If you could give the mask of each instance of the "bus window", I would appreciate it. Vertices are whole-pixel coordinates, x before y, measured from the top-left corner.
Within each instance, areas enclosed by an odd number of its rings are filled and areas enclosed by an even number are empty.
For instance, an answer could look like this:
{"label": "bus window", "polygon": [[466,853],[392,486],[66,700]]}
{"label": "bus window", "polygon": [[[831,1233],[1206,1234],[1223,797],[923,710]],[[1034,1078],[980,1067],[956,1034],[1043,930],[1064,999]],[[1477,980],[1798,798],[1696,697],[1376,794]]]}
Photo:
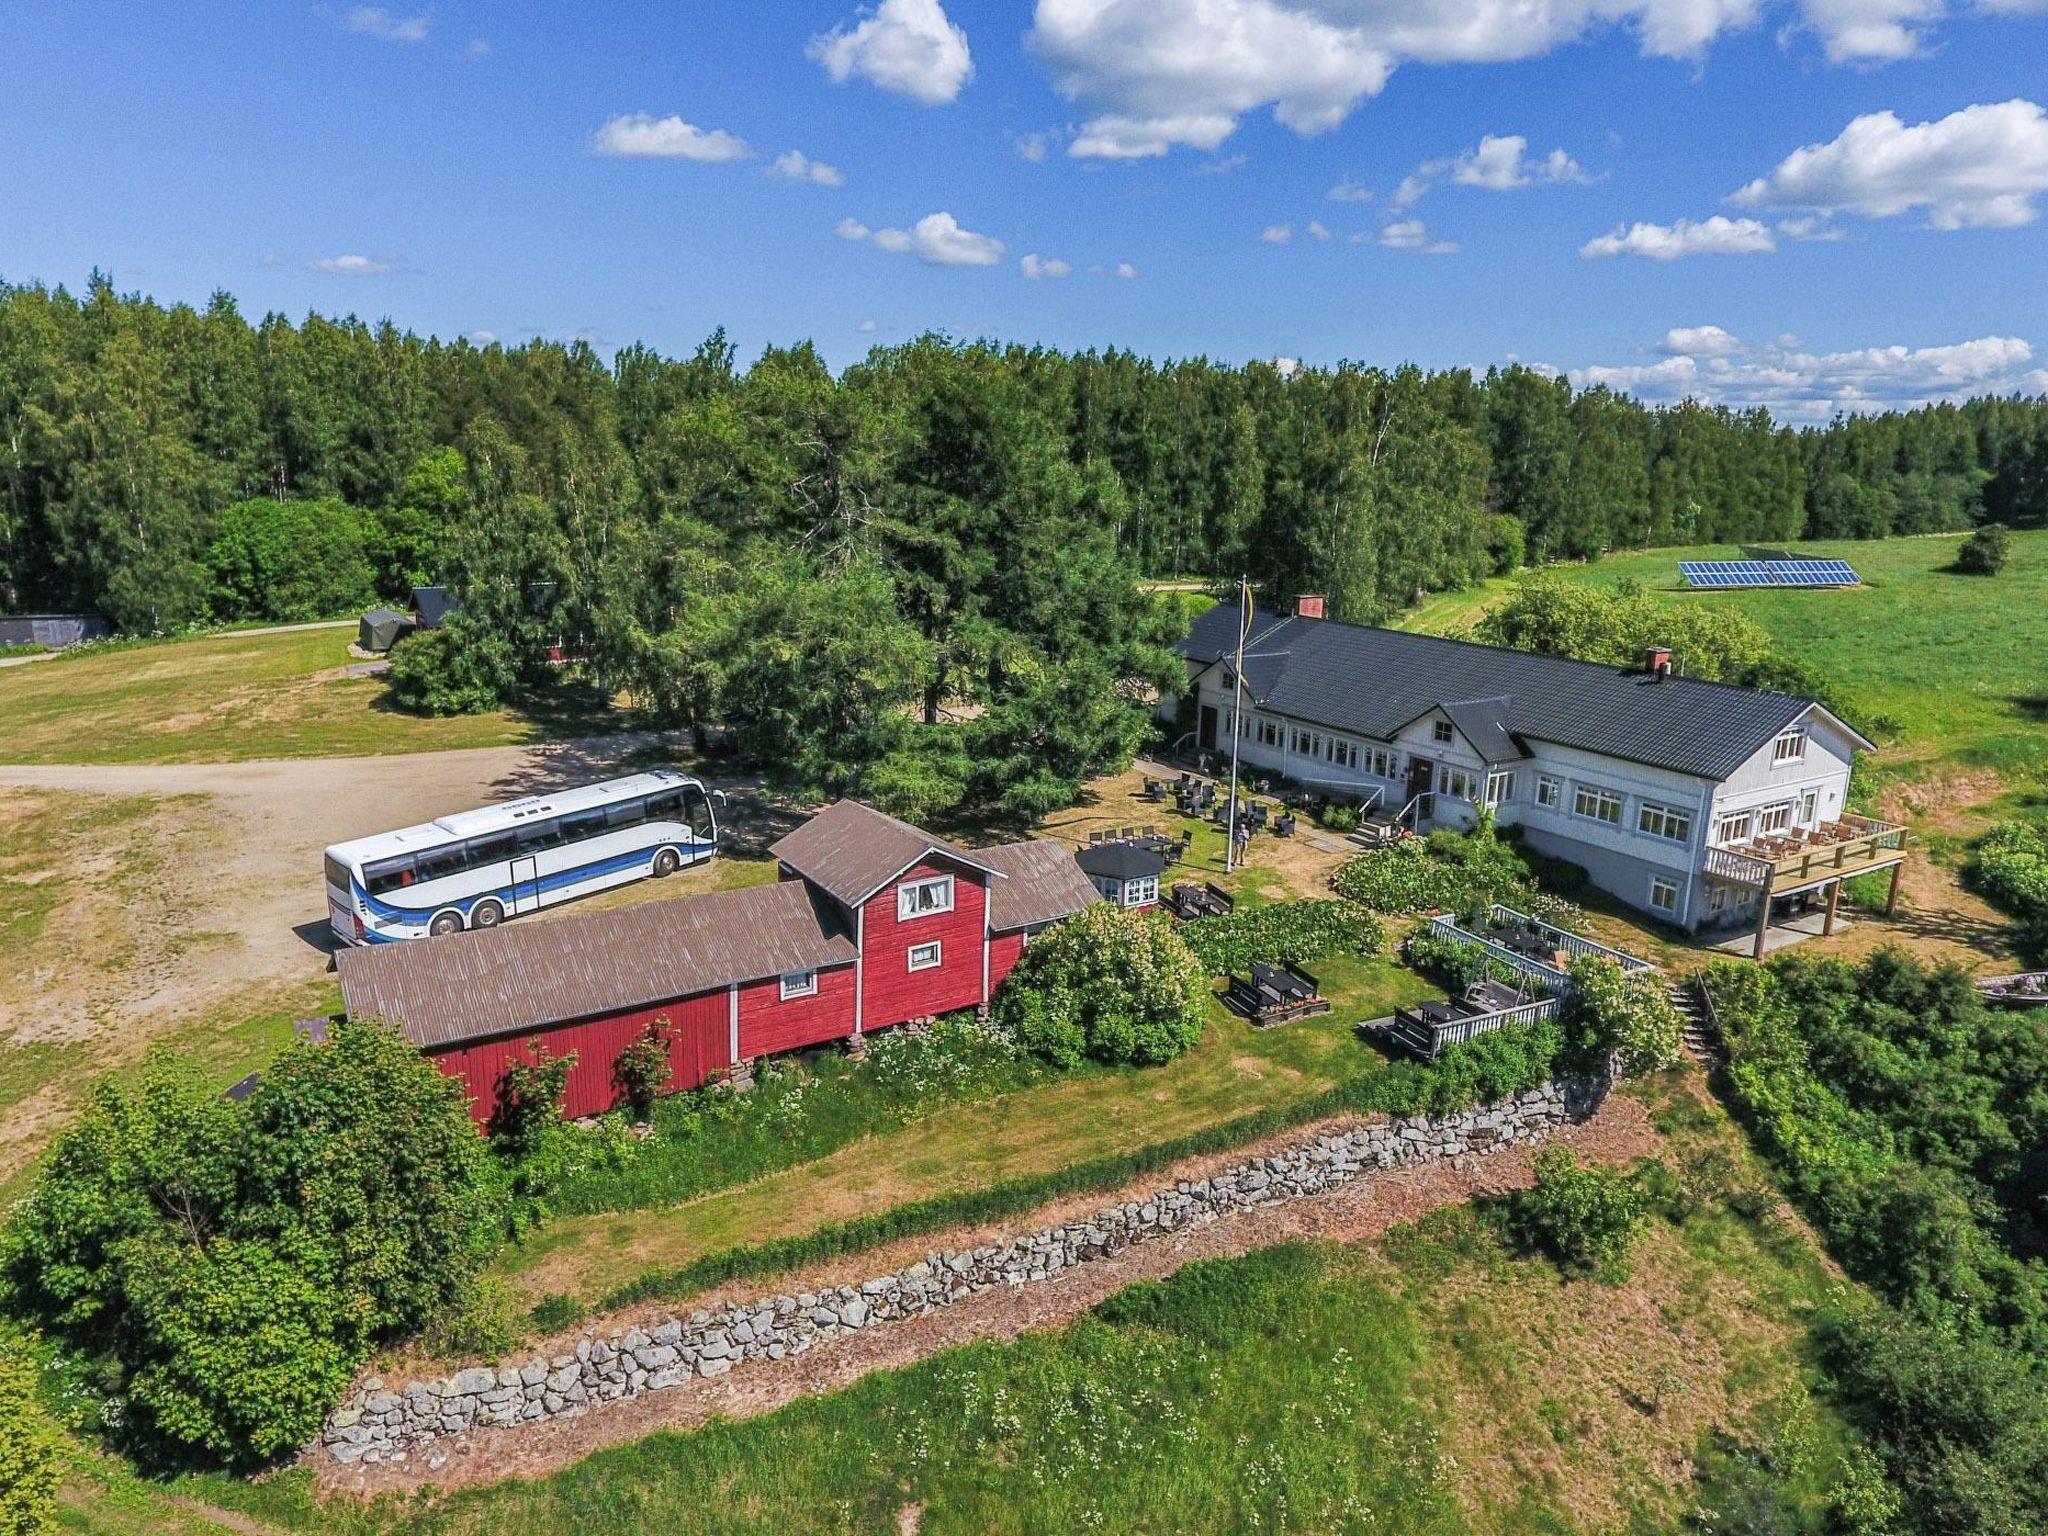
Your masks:
{"label": "bus window", "polygon": [[365,867],[365,889],[374,896],[405,888],[414,883],[415,875],[413,859],[409,856],[377,862]]}
{"label": "bus window", "polygon": [[513,855],[515,848],[515,839],[510,831],[475,840],[466,845],[463,851],[463,867],[471,869],[481,868],[508,861]]}
{"label": "bus window", "polygon": [[563,818],[561,824],[564,841],[574,843],[603,834],[605,827],[605,818],[602,809],[571,815]]}
{"label": "bus window", "polygon": [[350,888],[351,882],[350,872],[347,866],[332,857],[325,857],[324,862],[326,880],[329,885],[346,891]]}
{"label": "bus window", "polygon": [[710,842],[713,834],[713,826],[707,797],[701,788],[692,785],[686,792],[688,819],[695,841]]}
{"label": "bus window", "polygon": [[423,882],[430,881],[459,873],[466,867],[463,851],[459,844],[419,855],[417,862],[418,879]]}
{"label": "bus window", "polygon": [[650,797],[646,802],[647,819],[655,821],[680,822],[684,820],[683,809],[683,794],[679,789]]}
{"label": "bus window", "polygon": [[606,826],[610,829],[640,825],[647,819],[647,806],[645,801],[636,799],[611,806],[606,813]]}
{"label": "bus window", "polygon": [[522,854],[558,847],[564,840],[562,825],[558,821],[550,820],[522,826],[517,829],[518,848]]}

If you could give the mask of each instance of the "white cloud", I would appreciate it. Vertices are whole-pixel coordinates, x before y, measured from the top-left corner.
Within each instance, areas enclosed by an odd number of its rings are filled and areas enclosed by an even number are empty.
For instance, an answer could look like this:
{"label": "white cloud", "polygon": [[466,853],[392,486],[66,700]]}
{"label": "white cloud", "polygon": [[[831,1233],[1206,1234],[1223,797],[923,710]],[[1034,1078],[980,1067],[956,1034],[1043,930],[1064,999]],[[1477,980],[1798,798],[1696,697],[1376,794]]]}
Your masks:
{"label": "white cloud", "polygon": [[1071,274],[1073,268],[1067,261],[1057,258],[1043,258],[1031,252],[1020,259],[1020,269],[1024,277],[1032,280],[1065,278]]}
{"label": "white cloud", "polygon": [[358,254],[345,254],[310,260],[306,265],[312,270],[332,275],[351,277],[364,277],[406,274],[414,271],[401,258],[389,255],[369,256]]}
{"label": "white cloud", "polygon": [[1205,162],[1196,168],[1196,174],[1207,176],[1218,176],[1230,174],[1246,166],[1249,157],[1245,154],[1239,153]]}
{"label": "white cloud", "polygon": [[1304,227],[1304,232],[1307,237],[1320,242],[1331,240],[1331,232],[1319,220],[1310,219]]}
{"label": "white cloud", "polygon": [[877,322],[872,319],[864,319],[855,327],[860,334],[874,334],[878,329]]}
{"label": "white cloud", "polygon": [[1392,202],[1396,208],[1410,207],[1446,175],[1455,183],[1499,192],[1540,184],[1583,183],[1591,179],[1575,159],[1560,147],[1539,160],[1527,156],[1528,139],[1520,135],[1488,135],[1477,146],[1452,157],[1425,162],[1399,184]]}
{"label": "white cloud", "polygon": [[[1000,240],[962,228],[949,212],[942,211],[926,215],[908,230],[889,228],[873,230],[853,218],[843,218],[834,230],[840,238],[852,241],[871,240],[878,248],[895,253],[910,253],[926,264],[944,266],[992,266],[999,262],[1007,249]],[[1064,276],[1065,270],[1047,275]]]}
{"label": "white cloud", "polygon": [[1051,136],[1043,132],[1033,132],[1018,136],[1013,141],[1013,148],[1018,157],[1030,163],[1036,164],[1044,162],[1051,146]]}
{"label": "white cloud", "polygon": [[1652,363],[1612,366],[1597,365],[1573,371],[1580,385],[1602,384],[1660,401],[1691,399],[1737,407],[1765,406],[1784,418],[1823,420],[1839,412],[1910,408],[1933,401],[1986,393],[2037,392],[2048,384],[2048,371],[2028,367],[2036,360],[2030,344],[2020,338],[1991,336],[1953,344],[1914,348],[1894,344],[1833,353],[1809,353],[1788,336],[1769,343],[1750,343],[1712,325],[1670,330],[1656,349],[1667,355]]}
{"label": "white cloud", "polygon": [[1292,227],[1286,224],[1273,224],[1263,229],[1259,237],[1261,241],[1274,244],[1286,244],[1292,239]]}
{"label": "white cloud", "polygon": [[949,20],[938,0],[884,0],[852,29],[840,28],[812,37],[806,54],[822,65],[837,84],[857,74],[883,89],[929,106],[952,102],[974,72],[966,33]]}
{"label": "white cloud", "polygon": [[337,24],[345,31],[386,41],[414,44],[426,41],[431,34],[431,17],[426,13],[410,16],[397,15],[383,6],[355,6],[332,13]]}
{"label": "white cloud", "polygon": [[2039,215],[2033,199],[2048,190],[2048,115],[2036,102],[2018,100],[1969,106],[1938,120],[1907,125],[1892,111],[1857,116],[1832,142],[1806,145],[1785,158],[1769,175],[1754,180],[1735,193],[1731,201],[1750,207],[1798,209],[1886,218],[1924,209],[1931,227],[1947,230],[1975,227],[2012,228],[2030,223]]}
{"label": "white cloud", "polygon": [[595,151],[609,156],[683,159],[703,163],[722,163],[748,158],[753,152],[745,141],[722,129],[703,130],[673,114],[657,119],[643,112],[613,117],[600,128],[592,141]]}
{"label": "white cloud", "polygon": [[1641,222],[1616,228],[1614,232],[1588,241],[1579,249],[1582,258],[1596,258],[1631,255],[1662,261],[1700,254],[1744,254],[1770,252],[1777,247],[1769,229],[1760,222],[1745,218],[1732,220],[1722,215],[1715,215],[1699,222],[1682,218],[1669,225]]}
{"label": "white cloud", "polygon": [[1139,275],[1137,268],[1129,262],[1119,262],[1114,269],[1114,274],[1118,279],[1129,280],[1136,279]]}
{"label": "white cloud", "polygon": [[777,157],[767,172],[776,179],[793,183],[801,182],[830,187],[843,186],[845,177],[842,172],[832,165],[811,159],[799,151],[792,149]]}
{"label": "white cloud", "polygon": [[473,345],[480,347],[486,347],[495,343],[498,339],[496,333],[486,329],[478,329],[467,333],[465,338]]}
{"label": "white cloud", "polygon": [[492,52],[492,45],[488,40],[481,38],[472,38],[466,45],[464,50],[465,56],[473,60],[485,58]]}
{"label": "white cloud", "polygon": [[1368,188],[1352,179],[1349,175],[1345,173],[1336,185],[1331,188],[1327,194],[1328,200],[1349,203],[1363,203],[1371,200],[1372,194]]}
{"label": "white cloud", "polygon": [[[1070,147],[1070,154],[1128,158],[1184,145],[1213,150],[1251,112],[1264,110],[1301,135],[1327,131],[1382,88],[1403,63],[1500,63],[1531,59],[1613,27],[1628,29],[1645,55],[1692,60],[1719,36],[1757,24],[1767,0],[1301,0],[1037,0],[1028,44],[1059,92],[1094,114]],[[1926,27],[1945,10],[1944,0],[1792,0],[1798,27],[1819,37],[1828,56],[1839,62],[1881,61],[1919,47]],[[1991,0],[2009,7],[2041,0]]]}
{"label": "white cloud", "polygon": [[1849,231],[1831,223],[1827,214],[1781,219],[1776,224],[1777,232],[1792,240],[1808,243],[1839,243],[1853,238]]}
{"label": "white cloud", "polygon": [[[1377,243],[1388,248],[1419,251],[1428,254],[1456,254],[1461,249],[1455,242],[1433,241],[1429,238],[1425,222],[1419,219],[1390,222],[1379,232]],[[1368,233],[1353,237],[1355,241],[1362,242],[1372,239]]]}

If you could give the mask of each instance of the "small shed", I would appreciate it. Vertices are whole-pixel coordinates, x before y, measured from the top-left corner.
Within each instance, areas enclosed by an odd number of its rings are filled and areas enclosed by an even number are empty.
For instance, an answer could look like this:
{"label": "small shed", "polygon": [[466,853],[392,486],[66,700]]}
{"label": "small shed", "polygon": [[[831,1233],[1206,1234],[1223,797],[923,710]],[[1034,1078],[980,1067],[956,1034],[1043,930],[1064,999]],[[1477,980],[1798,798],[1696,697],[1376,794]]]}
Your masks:
{"label": "small shed", "polygon": [[428,630],[439,628],[458,604],[447,587],[435,585],[413,587],[411,597],[414,622],[419,629]]}
{"label": "small shed", "polygon": [[378,608],[363,615],[360,621],[357,644],[359,649],[374,654],[385,654],[401,639],[416,627],[411,617],[388,608]]}
{"label": "small shed", "polygon": [[1158,905],[1162,878],[1171,862],[1168,853],[1154,842],[1117,840],[1090,844],[1076,853],[1075,859],[1082,872],[1107,901],[1125,908],[1148,908]]}

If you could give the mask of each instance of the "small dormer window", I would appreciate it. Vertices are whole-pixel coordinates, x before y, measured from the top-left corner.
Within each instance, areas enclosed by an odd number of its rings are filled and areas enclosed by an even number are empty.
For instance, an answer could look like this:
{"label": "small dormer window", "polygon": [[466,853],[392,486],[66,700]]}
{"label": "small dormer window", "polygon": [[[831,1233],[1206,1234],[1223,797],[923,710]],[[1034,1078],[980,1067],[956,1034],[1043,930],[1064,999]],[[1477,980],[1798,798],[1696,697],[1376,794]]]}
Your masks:
{"label": "small dormer window", "polygon": [[1440,719],[1433,722],[1432,727],[1432,738],[1434,742],[1441,744],[1450,744],[1454,739],[1454,728],[1449,720]]}
{"label": "small dormer window", "polygon": [[906,882],[898,888],[899,920],[952,911],[954,905],[954,877],[949,875]]}
{"label": "small dormer window", "polygon": [[1806,743],[1806,733],[1803,728],[1794,727],[1783,732],[1776,738],[1773,748],[1773,761],[1778,764],[1795,763],[1803,760]]}

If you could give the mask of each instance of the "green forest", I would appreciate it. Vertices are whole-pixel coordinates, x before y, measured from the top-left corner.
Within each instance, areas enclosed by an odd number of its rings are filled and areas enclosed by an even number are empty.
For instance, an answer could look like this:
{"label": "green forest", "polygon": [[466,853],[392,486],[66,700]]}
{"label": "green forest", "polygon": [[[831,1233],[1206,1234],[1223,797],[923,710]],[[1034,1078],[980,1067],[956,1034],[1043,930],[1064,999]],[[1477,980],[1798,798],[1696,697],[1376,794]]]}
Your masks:
{"label": "green forest", "polygon": [[1760,411],[1656,407],[1518,367],[1492,372],[1234,366],[918,337],[834,373],[809,344],[771,348],[745,367],[720,331],[684,359],[632,345],[607,362],[583,342],[473,347],[354,320],[245,318],[225,293],[201,309],[122,294],[96,273],[83,291],[0,284],[0,610],[93,609],[128,634],[174,633],[200,624],[332,617],[439,582],[462,599],[457,621],[398,648],[394,697],[418,713],[471,712],[558,687],[566,654],[578,676],[672,730],[727,729],[745,754],[809,789],[856,790],[910,815],[964,808],[1025,817],[1066,801],[1086,774],[1127,759],[1147,729],[1138,699],[1177,675],[1169,650],[1183,615],[1143,578],[1246,573],[1270,592],[1323,591],[1336,617],[1381,622],[1417,599],[1530,564],[1664,544],[1853,537],[2048,523],[2048,400],[1986,399],[1793,430]]}

